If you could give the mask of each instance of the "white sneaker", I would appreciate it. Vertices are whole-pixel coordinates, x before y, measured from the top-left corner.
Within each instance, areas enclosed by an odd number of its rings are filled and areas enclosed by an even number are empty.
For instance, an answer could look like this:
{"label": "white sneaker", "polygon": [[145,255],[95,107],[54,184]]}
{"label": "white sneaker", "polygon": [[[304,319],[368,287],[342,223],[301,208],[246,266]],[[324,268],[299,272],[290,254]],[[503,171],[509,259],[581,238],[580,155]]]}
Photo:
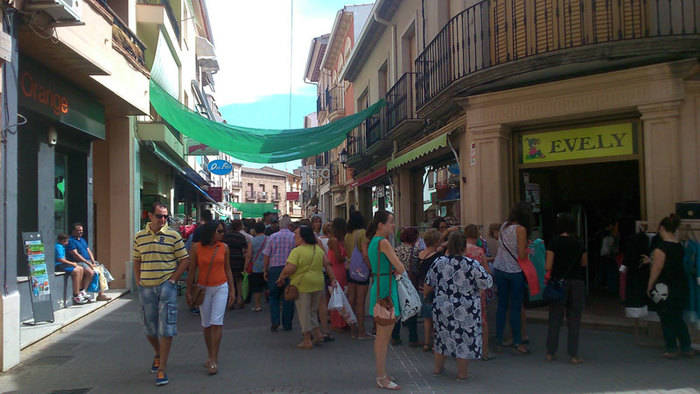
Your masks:
{"label": "white sneaker", "polygon": [[87,300],[79,294],[79,295],[73,297],[72,300],[74,305],[82,305],[88,303],[89,301]]}

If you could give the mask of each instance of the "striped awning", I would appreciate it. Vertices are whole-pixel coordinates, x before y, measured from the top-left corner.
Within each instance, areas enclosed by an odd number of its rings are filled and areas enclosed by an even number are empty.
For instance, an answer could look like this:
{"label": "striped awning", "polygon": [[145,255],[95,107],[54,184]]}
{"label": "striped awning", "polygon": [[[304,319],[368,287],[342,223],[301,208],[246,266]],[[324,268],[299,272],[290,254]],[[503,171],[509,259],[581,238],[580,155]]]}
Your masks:
{"label": "striped awning", "polygon": [[443,134],[406,153],[395,158],[387,163],[387,170],[392,170],[428,154],[441,148],[448,146],[447,139],[447,134]]}

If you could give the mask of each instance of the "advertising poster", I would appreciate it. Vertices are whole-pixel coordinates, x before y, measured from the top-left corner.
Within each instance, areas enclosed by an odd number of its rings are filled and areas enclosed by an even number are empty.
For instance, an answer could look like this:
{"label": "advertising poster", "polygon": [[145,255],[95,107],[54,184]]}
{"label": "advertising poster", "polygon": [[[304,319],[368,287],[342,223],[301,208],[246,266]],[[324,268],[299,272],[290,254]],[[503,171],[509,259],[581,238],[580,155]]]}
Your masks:
{"label": "advertising poster", "polygon": [[25,247],[27,255],[30,272],[30,282],[32,294],[36,297],[41,296],[46,296],[50,295],[50,289],[48,273],[46,265],[43,244],[38,240],[25,241]]}

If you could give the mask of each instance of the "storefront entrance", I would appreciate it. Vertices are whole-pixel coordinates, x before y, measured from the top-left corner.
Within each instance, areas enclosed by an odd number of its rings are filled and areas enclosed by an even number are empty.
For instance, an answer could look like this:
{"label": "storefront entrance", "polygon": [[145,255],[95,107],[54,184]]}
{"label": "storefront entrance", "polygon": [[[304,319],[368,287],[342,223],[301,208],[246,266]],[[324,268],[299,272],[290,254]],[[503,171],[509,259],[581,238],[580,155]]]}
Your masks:
{"label": "storefront entrance", "polygon": [[[621,251],[620,242],[633,234],[635,221],[645,219],[643,169],[636,134],[636,124],[629,122],[540,133],[522,133],[516,140],[520,142],[516,172],[516,200],[530,202],[533,213],[531,239],[542,238],[546,244],[556,235],[555,225],[557,213],[571,213],[577,221],[578,234],[584,243],[589,255],[587,312],[601,315],[622,316],[622,299],[620,291],[620,280],[615,258]],[[601,256],[602,238],[610,234],[615,238],[614,249],[609,256]],[[572,147],[574,151],[559,157],[555,156]],[[589,148],[602,147],[599,151]]]}

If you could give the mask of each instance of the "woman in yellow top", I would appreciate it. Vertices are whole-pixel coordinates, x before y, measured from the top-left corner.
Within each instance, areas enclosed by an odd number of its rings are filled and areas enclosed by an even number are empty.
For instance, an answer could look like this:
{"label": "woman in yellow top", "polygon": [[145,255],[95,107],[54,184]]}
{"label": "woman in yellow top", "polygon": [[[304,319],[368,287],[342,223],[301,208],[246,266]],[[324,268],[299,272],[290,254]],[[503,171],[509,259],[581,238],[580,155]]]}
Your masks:
{"label": "woman in yellow top", "polygon": [[229,250],[227,245],[222,242],[224,234],[224,227],[221,222],[215,221],[205,225],[202,230],[201,241],[196,243],[192,246],[187,283],[187,291],[186,296],[188,304],[193,304],[192,291],[195,285],[194,281],[197,276],[197,286],[204,288],[205,292],[204,301],[199,307],[200,311],[201,323],[208,352],[208,359],[205,364],[210,376],[218,373],[218,354],[222,336],[223,319],[226,309],[232,305],[235,298],[235,289],[233,285],[233,277],[229,261]]}
{"label": "woman in yellow top", "polygon": [[289,276],[290,284],[298,289],[299,295],[295,302],[296,309],[304,340],[296,346],[302,349],[311,349],[313,345],[324,341],[319,327],[318,312],[321,296],[325,283],[323,272],[324,265],[334,287],[336,284],[336,280],[323,248],[318,244],[317,239],[311,227],[304,226],[295,230],[295,239],[297,246],[291,252],[277,282],[278,286],[282,287]]}

